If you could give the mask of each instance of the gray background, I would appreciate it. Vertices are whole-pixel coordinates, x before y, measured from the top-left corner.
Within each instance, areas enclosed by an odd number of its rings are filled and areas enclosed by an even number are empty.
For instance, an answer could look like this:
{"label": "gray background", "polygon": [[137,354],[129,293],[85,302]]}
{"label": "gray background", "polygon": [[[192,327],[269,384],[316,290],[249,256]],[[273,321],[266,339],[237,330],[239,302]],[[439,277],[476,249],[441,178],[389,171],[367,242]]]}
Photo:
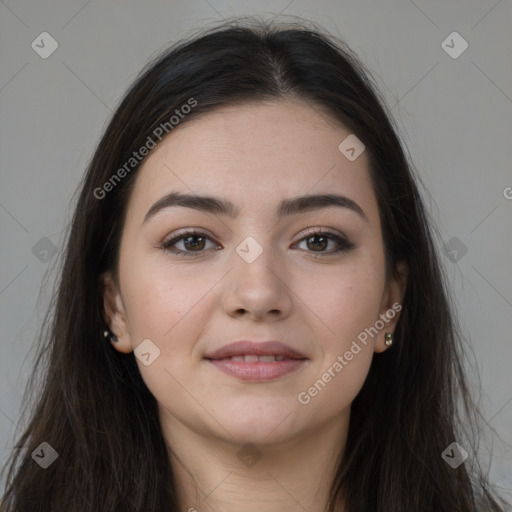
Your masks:
{"label": "gray background", "polygon": [[[77,0],[67,2],[7,0],[0,2],[0,145],[1,180],[0,201],[1,256],[0,286],[1,340],[0,351],[0,465],[4,463],[18,429],[22,394],[32,363],[34,337],[47,307],[55,274],[50,272],[61,254],[63,230],[71,214],[70,202],[108,119],[130,82],[151,56],[171,43],[189,35],[194,30],[232,16],[258,13],[265,18],[299,16],[315,21],[335,35],[342,37],[357,53],[374,74],[400,128],[400,134],[430,195],[426,200],[440,233],[439,250],[447,243],[451,254],[443,253],[442,258],[483,385],[481,403],[487,423],[478,434],[486,442],[493,443],[494,454],[484,451],[482,460],[492,479],[512,497],[512,274],[510,267],[512,248],[512,160],[512,4],[510,0],[455,1],[397,0],[377,1],[303,0],[241,1],[203,0],[164,2]],[[450,57],[440,44],[455,30],[469,43],[468,49],[457,58]],[[58,49],[45,60],[30,45],[45,30],[58,42]],[[45,272],[49,280],[42,289]]]}

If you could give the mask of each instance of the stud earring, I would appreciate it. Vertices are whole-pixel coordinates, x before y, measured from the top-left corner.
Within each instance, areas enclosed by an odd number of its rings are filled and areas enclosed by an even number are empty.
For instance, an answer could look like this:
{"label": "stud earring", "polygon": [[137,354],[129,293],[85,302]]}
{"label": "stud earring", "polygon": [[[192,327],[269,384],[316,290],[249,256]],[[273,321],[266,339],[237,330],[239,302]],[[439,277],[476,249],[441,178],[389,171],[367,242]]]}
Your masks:
{"label": "stud earring", "polygon": [[113,333],[107,330],[105,330],[103,334],[104,338],[108,341],[116,343],[118,342],[117,336]]}
{"label": "stud earring", "polygon": [[393,334],[390,332],[386,333],[385,334],[385,343],[387,346],[391,346],[393,342]]}

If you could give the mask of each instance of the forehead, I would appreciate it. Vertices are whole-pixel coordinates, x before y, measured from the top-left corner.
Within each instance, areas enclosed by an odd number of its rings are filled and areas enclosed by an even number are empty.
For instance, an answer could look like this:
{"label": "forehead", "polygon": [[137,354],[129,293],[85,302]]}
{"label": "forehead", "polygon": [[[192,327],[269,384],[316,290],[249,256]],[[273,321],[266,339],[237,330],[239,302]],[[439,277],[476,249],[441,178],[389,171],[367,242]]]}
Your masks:
{"label": "forehead", "polygon": [[289,99],[272,102],[225,106],[201,115],[176,127],[146,158],[138,172],[131,200],[133,207],[149,208],[153,202],[171,191],[213,195],[228,197],[243,210],[249,208],[267,212],[284,198],[317,193],[338,193],[348,196],[371,211],[377,208],[370,177],[368,155],[364,152],[354,161],[348,160],[337,147],[352,133],[331,117],[326,110],[299,100]]}

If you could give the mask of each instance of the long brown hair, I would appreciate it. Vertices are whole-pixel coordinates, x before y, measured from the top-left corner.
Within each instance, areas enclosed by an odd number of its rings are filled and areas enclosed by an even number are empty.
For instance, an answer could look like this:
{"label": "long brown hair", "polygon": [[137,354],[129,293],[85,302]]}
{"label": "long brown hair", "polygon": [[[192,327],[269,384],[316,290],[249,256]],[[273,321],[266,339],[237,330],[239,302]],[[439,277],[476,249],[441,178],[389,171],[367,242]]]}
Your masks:
{"label": "long brown hair", "polygon": [[[85,174],[69,230],[54,305],[41,330],[38,358],[28,389],[37,391],[35,400],[26,405],[31,417],[11,456],[1,512],[84,511],[161,512],[178,510],[172,470],[159,422],[155,400],[141,378],[133,353],[121,354],[101,337],[106,328],[99,277],[105,270],[117,270],[120,237],[129,196],[140,163],[128,168],[116,185],[104,186],[146,140],[192,98],[197,104],[179,121],[183,123],[223,105],[247,101],[274,100],[291,95],[325,108],[365,144],[369,157],[373,184],[378,201],[388,268],[394,272],[396,261],[405,260],[409,267],[408,282],[392,349],[374,356],[368,378],[352,405],[347,443],[332,483],[329,511],[333,511],[342,495],[349,511],[408,512],[503,511],[503,505],[489,488],[473,457],[454,470],[440,455],[453,441],[460,441],[480,417],[469,395],[463,370],[463,348],[435,248],[434,233],[418,189],[417,181],[372,77],[344,43],[305,23],[283,24],[241,19],[207,30],[170,48],[143,70],[118,107],[106,129]],[[58,459],[44,470],[30,456],[43,441],[57,451]]]}

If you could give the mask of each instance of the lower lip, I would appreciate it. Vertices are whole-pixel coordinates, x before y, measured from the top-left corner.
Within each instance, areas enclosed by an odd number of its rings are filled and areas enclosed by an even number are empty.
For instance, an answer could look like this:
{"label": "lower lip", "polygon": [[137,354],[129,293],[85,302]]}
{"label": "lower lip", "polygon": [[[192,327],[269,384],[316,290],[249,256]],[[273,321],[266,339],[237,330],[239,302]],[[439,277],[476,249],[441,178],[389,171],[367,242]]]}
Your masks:
{"label": "lower lip", "polygon": [[276,379],[296,370],[307,360],[303,359],[286,359],[286,360],[271,362],[243,362],[227,360],[209,360],[212,364],[224,373],[245,381],[261,382]]}

